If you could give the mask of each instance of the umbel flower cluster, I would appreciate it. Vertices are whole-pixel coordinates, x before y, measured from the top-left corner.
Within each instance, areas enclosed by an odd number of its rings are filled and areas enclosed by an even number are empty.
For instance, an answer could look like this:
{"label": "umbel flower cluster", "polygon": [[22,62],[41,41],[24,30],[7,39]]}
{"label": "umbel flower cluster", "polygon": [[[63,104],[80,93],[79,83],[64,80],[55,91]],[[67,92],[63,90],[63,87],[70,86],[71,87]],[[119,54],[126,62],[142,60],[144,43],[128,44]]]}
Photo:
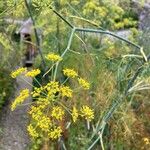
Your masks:
{"label": "umbel flower cluster", "polygon": [[[94,111],[89,106],[85,105],[81,105],[79,106],[71,101],[75,93],[75,90],[66,84],[66,82],[69,78],[76,81],[78,84],[78,88],[80,88],[83,90],[88,90],[90,87],[90,85],[85,79],[81,78],[75,70],[67,68],[63,69],[63,74],[68,78],[62,83],[58,83],[60,82],[54,80],[50,80],[47,84],[43,85],[40,84],[35,77],[42,72],[38,69],[34,69],[28,72],[26,68],[19,68],[11,73],[11,76],[14,78],[22,74],[24,76],[32,77],[40,85],[37,87],[33,87],[33,91],[29,91],[28,89],[23,89],[20,93],[18,97],[14,100],[11,106],[11,110],[14,111],[16,107],[20,105],[30,96],[32,96],[33,101],[30,106],[30,110],[28,112],[31,118],[30,124],[27,127],[29,134],[32,138],[45,137],[50,139],[51,140],[55,140],[61,137],[65,129],[61,126],[61,122],[66,120],[64,119],[66,118],[70,118],[70,122],[75,123],[80,119],[84,120],[84,119],[88,121],[89,122],[93,120],[94,118]],[[62,59],[59,55],[53,54],[49,54],[45,57],[53,63],[55,63],[62,60]],[[70,107],[68,107],[67,103],[71,103]]]}

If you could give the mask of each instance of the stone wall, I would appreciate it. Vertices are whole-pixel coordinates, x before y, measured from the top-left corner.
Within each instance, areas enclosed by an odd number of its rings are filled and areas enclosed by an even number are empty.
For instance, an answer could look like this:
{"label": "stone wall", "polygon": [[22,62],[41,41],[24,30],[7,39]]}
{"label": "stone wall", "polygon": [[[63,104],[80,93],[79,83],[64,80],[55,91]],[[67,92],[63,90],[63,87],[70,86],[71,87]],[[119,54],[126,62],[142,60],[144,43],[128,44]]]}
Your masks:
{"label": "stone wall", "polygon": [[138,0],[132,0],[132,6],[135,12],[138,14],[139,18],[139,28],[142,30],[150,30],[150,0],[145,0],[144,3],[140,3],[140,1]]}

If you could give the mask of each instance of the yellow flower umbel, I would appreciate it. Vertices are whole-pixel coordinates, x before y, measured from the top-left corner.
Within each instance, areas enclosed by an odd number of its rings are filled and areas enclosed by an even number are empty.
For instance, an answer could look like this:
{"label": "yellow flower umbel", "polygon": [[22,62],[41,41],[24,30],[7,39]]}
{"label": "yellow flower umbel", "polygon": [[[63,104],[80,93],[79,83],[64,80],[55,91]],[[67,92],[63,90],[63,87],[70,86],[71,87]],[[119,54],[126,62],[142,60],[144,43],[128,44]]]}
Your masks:
{"label": "yellow flower umbel", "polygon": [[86,89],[86,90],[90,88],[90,84],[85,80],[81,78],[78,78],[78,81],[81,86],[85,89]]}
{"label": "yellow flower umbel", "polygon": [[41,71],[38,69],[34,69],[30,71],[25,74],[25,76],[32,77],[34,77],[38,75],[38,73],[39,75]]}
{"label": "yellow flower umbel", "polygon": [[51,96],[52,96],[58,92],[59,92],[59,83],[54,81],[49,82],[48,84],[44,86],[44,90],[47,91],[47,98],[51,98]]}
{"label": "yellow flower umbel", "polygon": [[63,97],[65,96],[71,98],[72,97],[72,93],[73,93],[72,89],[69,88],[71,87],[66,86],[62,86],[61,88],[60,86],[60,91]]}
{"label": "yellow flower umbel", "polygon": [[41,92],[42,94],[43,88],[42,86],[38,88],[36,87],[35,87],[33,92],[31,92],[33,98],[36,97],[40,96]]}
{"label": "yellow flower umbel", "polygon": [[74,78],[78,76],[78,74],[72,69],[67,69],[67,68],[63,70],[64,75],[68,77]]}
{"label": "yellow flower umbel", "polygon": [[61,138],[62,130],[60,126],[57,127],[55,127],[55,128],[50,130],[48,134],[49,138],[53,140],[58,139],[60,136]]}
{"label": "yellow flower umbel", "polygon": [[72,112],[71,116],[72,115],[73,122],[76,122],[78,117],[79,116],[78,111],[74,105]]}
{"label": "yellow flower umbel", "polygon": [[81,115],[83,118],[84,116],[86,120],[91,121],[93,118],[94,120],[94,111],[87,106],[82,106],[81,111]]}
{"label": "yellow flower umbel", "polygon": [[30,124],[27,126],[27,130],[29,134],[32,138],[36,138],[40,136],[39,135],[36,131],[34,127]]}
{"label": "yellow flower umbel", "polygon": [[15,78],[22,73],[27,71],[27,68],[26,68],[20,67],[22,68],[19,68],[16,70],[12,72],[11,73],[11,77],[14,78]]}
{"label": "yellow flower umbel", "polygon": [[44,57],[47,59],[51,61],[57,62],[55,61],[61,61],[62,59],[59,55],[52,53],[50,54],[49,54],[46,56]]}
{"label": "yellow flower umbel", "polygon": [[44,107],[44,108],[50,104],[50,102],[48,98],[40,97],[37,99],[37,105],[38,103],[39,107]]}
{"label": "yellow flower umbel", "polygon": [[50,118],[46,116],[42,115],[39,119],[37,123],[37,126],[41,128],[42,131],[48,131],[52,124]]}
{"label": "yellow flower umbel", "polygon": [[51,114],[51,116],[57,119],[58,120],[62,120],[64,115],[64,110],[63,110],[58,106],[54,106],[56,107],[53,107]]}
{"label": "yellow flower umbel", "polygon": [[22,104],[23,103],[25,99],[29,97],[29,90],[27,89],[25,89],[21,91],[19,96],[15,99],[11,106],[11,110],[13,111],[17,106],[18,105]]}
{"label": "yellow flower umbel", "polygon": [[29,112],[28,112],[35,121],[39,121],[43,115],[43,110],[44,110],[46,106],[44,103],[43,105],[37,106],[32,106]]}

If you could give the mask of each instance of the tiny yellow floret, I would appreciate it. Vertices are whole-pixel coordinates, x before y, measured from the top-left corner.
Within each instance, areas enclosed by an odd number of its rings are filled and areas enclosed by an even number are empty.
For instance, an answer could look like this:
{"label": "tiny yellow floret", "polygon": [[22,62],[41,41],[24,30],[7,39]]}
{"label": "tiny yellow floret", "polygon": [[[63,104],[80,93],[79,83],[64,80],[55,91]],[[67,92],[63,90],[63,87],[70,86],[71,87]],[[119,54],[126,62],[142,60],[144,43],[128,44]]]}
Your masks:
{"label": "tiny yellow floret", "polygon": [[78,111],[75,106],[74,106],[72,110],[72,115],[71,113],[73,121],[74,122],[76,122],[78,118],[79,114],[78,115]]}
{"label": "tiny yellow floret", "polygon": [[149,139],[145,137],[144,139],[143,137],[143,140],[145,144],[146,145],[150,144],[150,140]]}
{"label": "tiny yellow floret", "polygon": [[51,61],[57,62],[55,61],[61,61],[62,59],[59,55],[52,53],[50,54],[49,54],[46,56],[44,57],[47,59]]}
{"label": "tiny yellow floret", "polygon": [[29,89],[25,89],[21,91],[19,96],[15,99],[11,106],[11,110],[13,111],[17,106],[23,103],[25,99],[29,97]]}
{"label": "tiny yellow floret", "polygon": [[22,68],[18,68],[17,70],[11,72],[11,77],[14,78],[15,78],[24,72],[28,71],[27,70],[27,68],[26,68],[20,67]]}
{"label": "tiny yellow floret", "polygon": [[66,86],[62,86],[61,88],[60,86],[60,91],[63,97],[65,96],[71,98],[72,97],[72,93],[73,93],[72,89],[69,88],[71,87]]}
{"label": "tiny yellow floret", "polygon": [[59,83],[55,81],[51,81],[46,85],[44,86],[44,90],[46,90],[47,91],[49,96],[53,94],[57,94],[55,93],[59,92]]}
{"label": "tiny yellow floret", "polygon": [[34,127],[30,124],[27,126],[27,130],[29,134],[32,138],[36,138],[40,136],[39,135],[36,131]]}
{"label": "tiny yellow floret", "polygon": [[50,130],[48,134],[49,138],[53,140],[58,139],[60,136],[61,138],[62,130],[60,126],[59,127],[55,127],[55,128]]}
{"label": "tiny yellow floret", "polygon": [[58,106],[54,106],[56,107],[53,107],[51,114],[51,116],[57,119],[58,120],[62,120],[64,115],[64,110],[61,110],[63,109]]}
{"label": "tiny yellow floret", "polygon": [[81,78],[78,78],[78,81],[81,86],[85,89],[86,89],[86,90],[90,88],[90,84],[85,80]]}
{"label": "tiny yellow floret", "polygon": [[41,120],[41,119],[44,114],[43,113],[44,108],[45,110],[46,105],[44,104],[42,105],[36,106],[32,106],[29,112],[28,112],[35,121],[37,121]]}
{"label": "tiny yellow floret", "polygon": [[73,69],[69,69],[67,68],[63,70],[64,75],[68,77],[74,78],[78,76],[78,75]]}
{"label": "tiny yellow floret", "polygon": [[82,105],[81,111],[81,115],[83,118],[84,116],[86,120],[91,121],[93,118],[94,120],[94,111],[90,108],[88,106],[84,105],[83,107]]}
{"label": "tiny yellow floret", "polygon": [[42,72],[38,69],[34,69],[30,71],[25,74],[25,76],[32,77],[34,77],[41,73]]}
{"label": "tiny yellow floret", "polygon": [[40,95],[44,89],[42,86],[38,88],[36,86],[33,91],[32,93],[31,91],[31,94],[33,98],[36,97],[40,96]]}
{"label": "tiny yellow floret", "polygon": [[39,119],[37,123],[37,126],[41,128],[42,131],[48,131],[52,124],[52,123],[49,117],[48,117],[43,114]]}

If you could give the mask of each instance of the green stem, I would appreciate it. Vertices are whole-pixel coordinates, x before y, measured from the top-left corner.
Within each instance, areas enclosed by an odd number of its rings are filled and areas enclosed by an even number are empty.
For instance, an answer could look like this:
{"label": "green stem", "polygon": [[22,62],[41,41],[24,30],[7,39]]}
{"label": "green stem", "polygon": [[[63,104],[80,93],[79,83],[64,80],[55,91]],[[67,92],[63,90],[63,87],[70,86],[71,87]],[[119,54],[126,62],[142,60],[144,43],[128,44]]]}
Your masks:
{"label": "green stem", "polygon": [[45,71],[47,72],[42,76],[44,77],[50,72],[56,63],[52,65],[48,70],[49,71]]}
{"label": "green stem", "polygon": [[99,132],[100,136],[99,134],[100,138],[100,141],[102,150],[105,150],[103,142],[103,134],[105,126],[104,126],[101,132],[100,134]]}
{"label": "green stem", "polygon": [[100,139],[99,135],[97,138],[88,149],[89,150],[91,150],[99,140]]}
{"label": "green stem", "polygon": [[23,106],[34,104],[37,102],[31,102],[29,103],[21,104],[20,107]]}
{"label": "green stem", "polygon": [[58,103],[60,105],[71,115],[71,113],[69,109],[63,104],[60,102],[56,101],[56,103]]}
{"label": "green stem", "polygon": [[115,34],[109,31],[100,30],[96,29],[84,28],[76,28],[76,31],[83,32],[87,32],[96,33],[100,33],[110,35],[123,41],[134,46],[135,47],[139,49],[140,49],[142,48],[138,45],[124,38],[122,38],[122,37]]}
{"label": "green stem", "polygon": [[36,87],[34,86],[30,83],[31,82],[26,81],[22,76],[21,79],[27,83],[32,87]]}
{"label": "green stem", "polygon": [[[106,115],[105,114],[102,120],[102,122],[105,122],[105,125],[107,123],[113,114],[116,109],[120,106],[125,98],[126,97],[127,97],[129,93],[128,92],[129,88],[130,89],[137,78],[138,76],[143,70],[144,69],[143,66],[146,62],[143,61],[143,64],[140,66],[139,67],[133,76],[129,81],[126,89],[123,95],[118,98],[120,99],[116,101],[107,112]],[[97,132],[104,128],[105,128],[105,126],[103,127],[102,128],[103,124],[96,130],[98,131],[94,134],[93,138],[95,136]],[[94,144],[94,145],[98,142],[97,138],[92,145]],[[150,54],[147,58],[147,60],[150,60]]]}
{"label": "green stem", "polygon": [[39,84],[37,85],[42,86],[36,78],[34,76],[34,80]]}
{"label": "green stem", "polygon": [[103,30],[105,29],[101,27],[96,23],[90,20],[86,19],[82,17],[75,16],[71,16],[69,17],[73,18],[84,21],[102,30]]}
{"label": "green stem", "polygon": [[91,145],[88,149],[89,150],[91,150],[100,139],[100,141],[102,150],[104,150],[103,140],[102,139],[103,133],[105,128],[106,122],[103,121],[101,126],[101,130],[98,131],[102,133],[99,134],[101,135],[97,137],[97,138]]}
{"label": "green stem", "polygon": [[[69,39],[67,47],[64,51],[62,55],[61,54],[62,59],[64,56],[70,48],[71,47],[72,39],[73,41],[73,36],[75,32],[76,28],[73,28],[71,33]],[[53,80],[55,81],[56,80],[56,76],[58,68],[60,62],[57,62],[56,65],[54,73],[54,77]]]}
{"label": "green stem", "polygon": [[73,28],[69,39],[67,47],[61,56],[63,59],[63,57],[69,49],[70,49],[73,37],[74,34],[76,30],[76,28]]}
{"label": "green stem", "polygon": [[53,8],[50,6],[50,7],[57,16],[59,17],[67,24],[73,29],[75,29],[74,33],[76,31],[82,32],[86,32],[99,33],[110,35],[123,41],[134,46],[135,47],[139,49],[140,49],[142,48],[138,45],[124,38],[122,38],[122,37],[115,34],[109,31],[106,31],[102,28],[98,29],[84,28],[77,28],[75,27],[67,20],[59,13]]}
{"label": "green stem", "polygon": [[74,26],[67,20],[58,12],[51,6],[50,5],[50,10],[51,8],[53,12],[60,18],[67,24],[72,28],[74,28]]}
{"label": "green stem", "polygon": [[68,81],[69,77],[68,77],[64,80],[64,82],[60,84],[63,85]]}

